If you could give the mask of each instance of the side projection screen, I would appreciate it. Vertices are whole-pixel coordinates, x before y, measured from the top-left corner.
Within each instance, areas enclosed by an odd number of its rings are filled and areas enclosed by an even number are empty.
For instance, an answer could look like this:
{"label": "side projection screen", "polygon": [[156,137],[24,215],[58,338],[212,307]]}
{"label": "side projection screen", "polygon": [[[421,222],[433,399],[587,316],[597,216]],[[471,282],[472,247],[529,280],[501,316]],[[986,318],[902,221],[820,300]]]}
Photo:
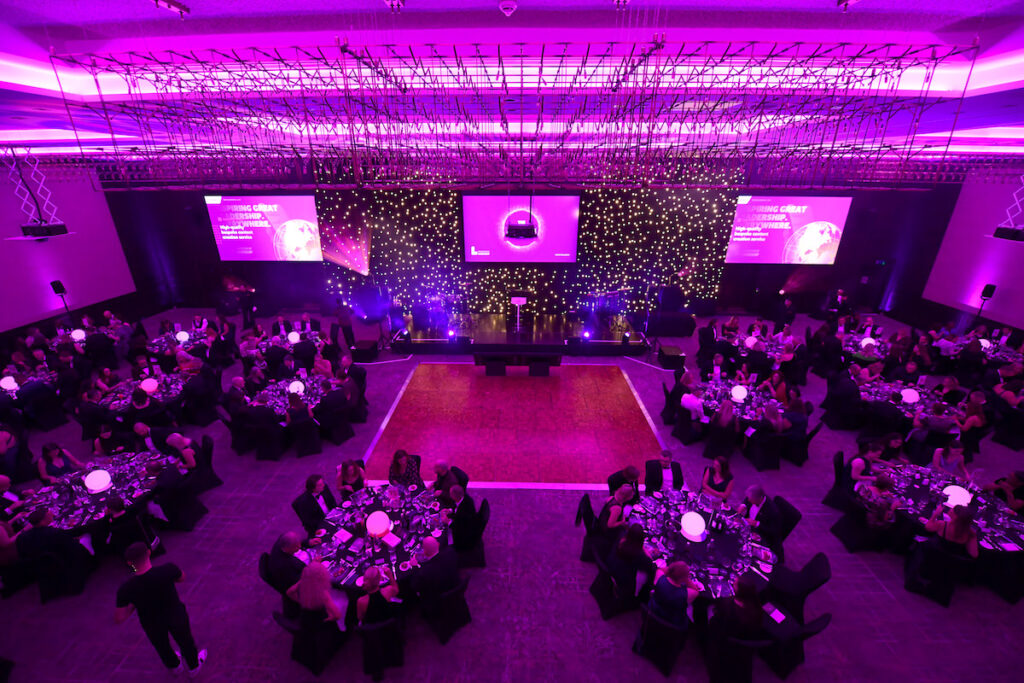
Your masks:
{"label": "side projection screen", "polygon": [[800,264],[817,265],[830,265],[834,263],[839,247],[852,199],[847,197],[752,196],[742,195],[738,199],[735,217],[726,254],[726,263]]}
{"label": "side projection screen", "polygon": [[313,195],[228,196],[206,195],[205,199],[220,257],[224,261],[322,261],[319,229],[315,204]]}
{"label": "side projection screen", "polygon": [[576,262],[579,212],[579,196],[463,195],[464,250],[466,262],[542,263],[572,263]]}

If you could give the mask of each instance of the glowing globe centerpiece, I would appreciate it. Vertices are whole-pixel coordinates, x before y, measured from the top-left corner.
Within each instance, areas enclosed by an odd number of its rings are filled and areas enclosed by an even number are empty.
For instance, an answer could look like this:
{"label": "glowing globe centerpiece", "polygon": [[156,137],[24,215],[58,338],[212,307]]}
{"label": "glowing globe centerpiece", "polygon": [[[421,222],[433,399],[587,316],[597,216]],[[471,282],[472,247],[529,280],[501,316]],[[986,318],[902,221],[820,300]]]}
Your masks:
{"label": "glowing globe centerpiece", "polygon": [[707,535],[706,530],[706,522],[702,515],[694,511],[683,513],[681,520],[681,527],[682,535],[688,540],[695,542],[700,542],[704,541]]}
{"label": "glowing globe centerpiece", "polygon": [[860,342],[861,349],[866,348],[870,345],[876,345],[876,340],[870,337],[865,336]]}
{"label": "glowing globe centerpiece", "polygon": [[944,488],[941,493],[947,497],[947,499],[944,504],[951,508],[961,505],[969,505],[973,497],[971,493],[964,488],[958,485],[949,485]]}
{"label": "glowing globe centerpiece", "polygon": [[0,389],[2,389],[11,392],[17,391],[19,387],[15,377],[8,375],[0,378]]}
{"label": "glowing globe centerpiece", "polygon": [[388,515],[383,511],[378,510],[371,513],[367,518],[365,524],[367,532],[370,536],[377,538],[382,538],[390,532],[391,528],[391,521]]}
{"label": "glowing globe centerpiece", "polygon": [[297,331],[293,331],[288,333],[287,338],[288,342],[292,344],[297,344],[300,340],[300,335]]}
{"label": "glowing globe centerpiece", "polygon": [[80,329],[76,329],[71,332],[71,339],[76,342],[80,342],[84,340],[86,336],[85,330]]}
{"label": "glowing globe centerpiece", "polygon": [[86,474],[83,481],[87,491],[92,494],[100,493],[109,489],[113,483],[110,474],[105,470],[101,469],[97,469]]}
{"label": "glowing globe centerpiece", "polygon": [[157,380],[154,378],[146,378],[140,382],[139,387],[148,394],[153,394],[158,390],[159,386]]}
{"label": "glowing globe centerpiece", "polygon": [[904,403],[911,404],[915,404],[920,400],[920,396],[919,392],[915,389],[911,388],[906,388],[901,391],[901,397]]}
{"label": "glowing globe centerpiece", "polygon": [[748,336],[744,341],[744,345],[749,349],[753,349],[756,345],[758,341],[756,337],[752,336]]}
{"label": "glowing globe centerpiece", "polygon": [[175,337],[178,342],[183,344],[189,341],[190,336],[187,331],[182,330],[176,333]]}
{"label": "glowing globe centerpiece", "polygon": [[991,341],[987,339],[980,339],[979,341],[982,348],[985,349],[989,349],[992,345]]}
{"label": "glowing globe centerpiece", "polygon": [[288,386],[288,392],[293,394],[302,395],[305,389],[304,384],[300,381],[296,380],[291,382]]}
{"label": "glowing globe centerpiece", "polygon": [[731,390],[731,397],[734,402],[741,403],[746,399],[748,395],[748,391],[747,387],[740,385],[734,385]]}

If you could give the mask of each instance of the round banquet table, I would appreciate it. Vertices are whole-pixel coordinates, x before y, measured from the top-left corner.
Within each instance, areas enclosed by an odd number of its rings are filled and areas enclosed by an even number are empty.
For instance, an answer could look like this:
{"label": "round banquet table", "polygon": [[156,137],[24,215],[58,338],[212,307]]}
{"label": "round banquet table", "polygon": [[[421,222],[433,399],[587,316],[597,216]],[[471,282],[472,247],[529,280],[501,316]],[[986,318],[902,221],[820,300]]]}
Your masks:
{"label": "round banquet table", "polygon": [[[755,422],[761,418],[761,412],[766,406],[774,404],[782,412],[782,405],[775,398],[770,396],[754,387],[747,387],[748,394],[744,401],[740,402],[733,401],[734,413],[738,419],[748,422]],[[712,380],[698,384],[704,389],[703,403],[705,414],[710,416],[717,412],[723,401],[732,400],[731,392],[737,382],[717,380]]]}
{"label": "round banquet table", "polygon": [[[112,387],[108,393],[99,401],[100,405],[105,407],[116,413],[126,412],[131,406],[131,395],[139,386],[142,380],[125,380]],[[158,388],[154,393],[150,394],[151,398],[155,399],[166,405],[174,402],[181,395],[184,385],[188,378],[178,373],[172,373],[154,377],[158,382]]]}
{"label": "round banquet table", "polygon": [[179,345],[187,352],[191,349],[201,344],[204,344],[206,339],[206,333],[202,331],[189,331],[189,340],[182,344],[176,340],[176,333],[167,333],[154,337],[147,342],[146,348],[149,353],[156,355],[166,354]]}
{"label": "round banquet table", "polygon": [[[704,586],[703,596],[713,598],[733,595],[733,579],[750,572],[761,586],[765,586],[777,560],[773,552],[759,543],[746,522],[736,511],[721,506],[716,509],[712,500],[701,494],[671,490],[643,496],[630,512],[629,522],[643,525],[647,537],[646,546],[654,561],[662,559],[667,563],[682,560],[690,566],[692,576]],[[709,524],[705,539],[700,542],[693,542],[684,537],[680,531],[682,514],[696,510]],[[716,531],[709,528],[712,515],[722,523],[722,529]]]}
{"label": "round banquet table", "polygon": [[315,376],[309,376],[305,378],[299,378],[280,380],[269,384],[264,391],[269,396],[267,405],[273,409],[279,416],[284,416],[288,408],[289,387],[292,382],[299,381],[305,386],[301,395],[305,403],[311,408],[317,405],[324,394],[322,383],[327,378]]}
{"label": "round banquet table", "polygon": [[[926,415],[931,414],[933,406],[938,403],[943,403],[939,395],[923,386],[907,384],[900,382],[886,382],[879,379],[860,386],[861,399],[865,401],[875,401],[890,402],[897,406],[905,416],[912,418],[919,409]],[[901,393],[904,389],[913,389],[919,394],[919,400],[913,403],[908,403],[902,400],[897,403],[892,401],[892,395]],[[954,416],[961,416],[962,412],[956,406],[945,404],[947,414]]]}
{"label": "round banquet table", "polygon": [[[967,489],[970,485],[945,472],[910,464],[889,467],[885,471],[894,481],[893,491],[900,501],[899,509],[906,518],[919,529],[920,525],[919,518],[928,518],[937,505],[944,503],[947,497],[942,493],[944,488],[954,484]],[[980,548],[996,552],[1016,552],[1024,550],[1024,520],[1017,516],[999,499],[985,492],[973,491],[973,498],[968,506],[974,513]]]}
{"label": "round banquet table", "polygon": [[[12,375],[15,379],[19,388],[13,391],[5,390],[7,394],[13,398],[17,399],[20,388],[31,382],[40,382],[52,387],[56,385],[58,378],[58,373],[48,368],[37,368],[29,372],[16,372]],[[3,376],[7,374],[0,372]]]}
{"label": "round banquet table", "polygon": [[[371,566],[388,567],[393,569],[399,583],[415,566],[411,562],[426,536],[435,536],[443,547],[446,543],[446,524],[441,516],[441,507],[431,490],[413,486],[408,487],[390,485],[362,488],[327,515],[322,545],[309,548],[309,560],[327,563],[335,586],[351,590],[359,587],[363,573]],[[368,536],[365,527],[366,518],[375,511],[385,511],[392,521],[391,535],[379,540]]]}
{"label": "round banquet table", "polygon": [[[848,334],[843,336],[842,341],[843,349],[848,353],[852,355],[857,355],[863,351],[862,341],[866,338],[865,335]],[[887,341],[877,338],[872,338],[874,341],[876,352],[878,359],[871,362],[884,361],[887,357],[890,350],[890,345]]]}
{"label": "round banquet table", "polygon": [[[54,515],[53,527],[70,531],[76,535],[88,531],[88,526],[102,520],[106,512],[106,501],[113,496],[120,497],[128,508],[143,501],[154,487],[156,477],[147,473],[146,466],[153,461],[162,464],[176,461],[172,456],[153,451],[144,451],[136,453],[122,453],[116,455],[108,461],[101,459],[85,469],[64,475],[51,485],[40,488],[35,494],[26,500],[24,511],[29,512],[39,508],[50,509]],[[91,494],[85,489],[84,478],[88,473],[98,469],[106,470],[111,476],[112,484],[105,492]]]}
{"label": "round banquet table", "polygon": [[[271,339],[267,339],[257,343],[257,348],[260,353],[264,353],[273,345]],[[285,338],[281,338],[281,347],[290,353],[293,351],[294,345]],[[311,332],[309,333],[305,333],[308,341],[313,341],[316,345],[319,341],[319,332]]]}

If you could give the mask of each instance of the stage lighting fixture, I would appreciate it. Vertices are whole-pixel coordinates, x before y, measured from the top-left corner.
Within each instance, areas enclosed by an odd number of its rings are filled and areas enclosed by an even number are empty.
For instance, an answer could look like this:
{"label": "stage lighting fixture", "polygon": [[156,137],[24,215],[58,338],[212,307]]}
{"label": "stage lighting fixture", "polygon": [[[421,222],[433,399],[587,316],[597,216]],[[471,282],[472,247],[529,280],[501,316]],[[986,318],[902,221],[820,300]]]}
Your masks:
{"label": "stage lighting fixture", "polygon": [[625,345],[628,345],[630,340],[630,336],[631,336],[629,331],[627,331],[623,333],[621,343]]}
{"label": "stage lighting fixture", "polygon": [[516,10],[518,6],[516,0],[501,0],[498,4],[499,9],[506,17],[510,17]]}
{"label": "stage lighting fixture", "polygon": [[448,337],[450,338],[455,336],[455,331],[453,330],[448,330]]}
{"label": "stage lighting fixture", "polygon": [[177,0],[154,0],[156,7],[171,11],[177,13],[183,19],[185,15],[191,12],[190,8]]}
{"label": "stage lighting fixture", "polygon": [[779,291],[779,295],[781,296],[785,296],[785,291],[784,289],[780,289]]}
{"label": "stage lighting fixture", "polygon": [[588,331],[584,331],[582,336],[585,341],[590,339],[591,335],[592,334]]}

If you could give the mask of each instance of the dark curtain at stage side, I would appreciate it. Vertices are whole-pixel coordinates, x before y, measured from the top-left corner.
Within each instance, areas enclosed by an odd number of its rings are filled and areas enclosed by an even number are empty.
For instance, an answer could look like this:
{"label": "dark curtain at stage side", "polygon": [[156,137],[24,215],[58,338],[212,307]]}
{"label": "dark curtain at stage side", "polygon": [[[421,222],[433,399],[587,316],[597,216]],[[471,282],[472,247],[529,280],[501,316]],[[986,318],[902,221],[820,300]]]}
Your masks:
{"label": "dark curtain at stage side", "polygon": [[[316,191],[329,290],[349,299],[366,284],[385,286],[406,308],[436,296],[461,295],[468,298],[470,311],[506,312],[510,289],[532,290],[537,296],[528,308],[536,312],[558,313],[587,306],[590,293],[629,287],[626,304],[630,311],[644,309],[644,293],[650,283],[667,284],[676,273],[687,301],[716,298],[736,199],[724,191],[704,189],[633,190],[600,190],[581,193],[578,257],[577,264],[468,264],[463,261],[461,193],[452,190]],[[368,262],[369,274],[359,273]]]}

